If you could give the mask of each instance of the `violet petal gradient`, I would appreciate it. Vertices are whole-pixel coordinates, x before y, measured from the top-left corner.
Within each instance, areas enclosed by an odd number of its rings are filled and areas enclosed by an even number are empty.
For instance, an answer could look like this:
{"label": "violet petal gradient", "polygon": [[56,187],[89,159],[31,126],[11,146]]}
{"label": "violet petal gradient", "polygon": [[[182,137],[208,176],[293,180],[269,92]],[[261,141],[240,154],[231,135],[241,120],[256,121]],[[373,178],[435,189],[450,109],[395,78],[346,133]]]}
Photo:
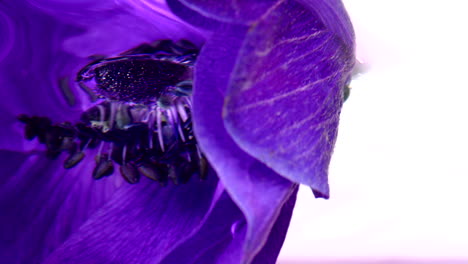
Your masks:
{"label": "violet petal gradient", "polygon": [[214,168],[229,194],[243,212],[247,220],[248,230],[244,242],[244,251],[235,251],[230,253],[231,263],[238,263],[249,262],[258,252],[266,241],[269,233],[279,214],[281,208],[294,189],[295,185],[277,174],[263,164],[240,149],[225,130],[221,113],[224,101],[225,91],[227,87],[230,75],[236,60],[236,54],[248,27],[227,25],[223,25],[205,44],[198,59],[195,74],[195,87],[193,97],[193,107],[194,127],[198,142],[201,148]]}
{"label": "violet petal gradient", "polygon": [[141,264],[150,263],[158,263],[175,248],[196,232],[201,226],[205,218],[217,201],[221,192],[217,190],[217,178],[211,172],[205,182],[194,179],[188,184],[178,186],[172,185],[163,187],[144,177],[141,182],[135,185],[125,185],[97,212],[67,241],[50,256],[45,263],[137,263]]}
{"label": "violet petal gradient", "polygon": [[[204,263],[200,261],[207,258],[204,256],[208,256],[209,261],[204,264],[216,263],[219,256],[226,248],[233,239],[238,234],[234,232],[236,226],[240,223],[245,222],[245,217],[237,206],[232,200],[226,192],[224,192],[219,199],[216,205],[213,209],[210,215],[196,234],[182,244],[164,259],[160,264],[187,263]],[[199,247],[203,244],[203,248]]]}
{"label": "violet petal gradient", "polygon": [[53,160],[48,159],[42,154],[35,155],[10,151],[0,150],[1,169],[0,186],[0,259],[2,263],[16,264],[25,263],[39,263],[54,249],[63,243],[72,233],[76,231],[87,218],[107,201],[119,186],[119,177],[114,177],[97,182],[90,177],[94,158],[88,157],[83,162],[84,166],[80,166],[71,171],[65,171],[62,167],[63,159]]}
{"label": "violet petal gradient", "polygon": [[251,230],[249,220],[247,220],[247,225],[241,225],[236,228],[239,235],[235,236],[225,251],[220,256],[217,263],[275,263],[282,245],[284,241],[291,217],[295,202],[298,187],[294,185],[292,194],[279,209],[279,215],[275,220],[266,241],[262,244],[262,248],[258,251],[253,259],[245,258],[244,261],[239,262],[238,255],[245,254],[241,251],[242,247],[250,238],[249,234]]}
{"label": "violet petal gradient", "polygon": [[173,13],[179,17],[184,19],[184,21],[196,27],[205,29],[210,30],[215,30],[221,22],[216,20],[215,20],[208,15],[210,14],[201,14],[192,9],[188,7],[182,2],[178,0],[167,0],[167,4]]}
{"label": "violet petal gradient", "polygon": [[[175,14],[192,24],[198,26],[205,28],[212,29],[219,23],[226,23],[250,25],[257,21],[259,18],[271,9],[284,3],[288,4],[294,1],[274,0],[259,1],[241,0],[167,0],[168,5]],[[348,15],[341,0],[297,0],[298,3],[302,3],[313,14],[311,15],[320,21],[332,32],[340,37],[347,46],[354,49],[354,32]]]}
{"label": "violet petal gradient", "polygon": [[286,1],[272,10],[250,27],[239,50],[234,52],[238,52],[236,65],[230,77],[229,87],[227,91],[223,113],[226,128],[235,141],[243,150],[262,161],[281,175],[292,181],[308,185],[314,190],[315,194],[321,197],[328,197],[329,191],[327,175],[330,160],[336,138],[340,111],[343,101],[342,89],[349,78],[354,62],[353,47],[346,46],[344,41],[328,28],[304,6],[294,1]]}
{"label": "violet petal gradient", "polygon": [[272,263],[276,263],[276,260],[279,254],[285,239],[296,202],[297,194],[299,188],[297,187],[294,192],[282,207],[280,215],[277,219],[272,229],[267,242],[259,253],[258,253],[253,262],[255,264]]}
{"label": "violet petal gradient", "polygon": [[[324,27],[337,36],[344,44],[347,48],[349,52],[353,52],[353,56],[355,49],[355,36],[353,27],[351,21],[341,0],[297,0],[298,3],[302,3],[305,8],[312,12],[312,16],[323,23]],[[352,60],[354,60],[354,56],[353,57]]]}
{"label": "violet petal gradient", "polygon": [[[188,12],[192,13],[210,20],[224,23],[241,24],[247,25],[253,23],[273,6],[283,2],[283,0],[266,0],[262,1],[240,0],[168,0],[168,4],[175,13],[185,19],[190,19]],[[177,9],[182,7],[185,10],[180,14]]]}
{"label": "violet petal gradient", "polygon": [[[211,264],[209,263],[236,263],[226,261],[226,255],[230,255],[233,252],[242,250],[244,238],[246,230],[246,222],[242,212],[238,208],[225,192],[221,197],[207,220],[197,234],[181,245],[168,256],[164,260],[161,264],[184,263]],[[274,225],[269,237],[259,254],[255,258],[253,263],[275,263],[288,228],[296,198],[296,193],[293,193],[289,199],[284,205],[278,218]],[[203,249],[198,245],[204,245]]]}

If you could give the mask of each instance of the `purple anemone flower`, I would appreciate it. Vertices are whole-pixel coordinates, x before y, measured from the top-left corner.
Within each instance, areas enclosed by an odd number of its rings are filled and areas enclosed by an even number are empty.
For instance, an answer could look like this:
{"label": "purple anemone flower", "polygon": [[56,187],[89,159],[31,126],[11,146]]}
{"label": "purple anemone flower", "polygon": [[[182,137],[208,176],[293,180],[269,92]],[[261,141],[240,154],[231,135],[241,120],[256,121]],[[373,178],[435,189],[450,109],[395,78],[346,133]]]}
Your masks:
{"label": "purple anemone flower", "polygon": [[316,197],[329,198],[327,171],[336,137],[339,117],[354,63],[354,36],[349,19],[340,0],[211,1],[183,0],[152,1],[148,0],[79,0],[26,0],[0,2],[0,91],[1,95],[0,136],[0,263],[274,263],[284,240],[294,206],[299,183],[309,186]]}

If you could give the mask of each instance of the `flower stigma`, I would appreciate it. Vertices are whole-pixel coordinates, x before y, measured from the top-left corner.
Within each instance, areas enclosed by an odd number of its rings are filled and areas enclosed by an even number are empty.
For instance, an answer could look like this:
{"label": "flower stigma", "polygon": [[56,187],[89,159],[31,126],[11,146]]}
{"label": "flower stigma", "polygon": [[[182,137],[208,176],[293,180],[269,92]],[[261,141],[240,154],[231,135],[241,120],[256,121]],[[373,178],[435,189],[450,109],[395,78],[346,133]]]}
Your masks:
{"label": "flower stigma", "polygon": [[144,44],[113,57],[98,59],[88,64],[79,71],[76,78],[77,85],[91,97],[97,99],[92,107],[82,113],[79,123],[68,122],[54,123],[47,117],[21,115],[17,118],[25,124],[25,136],[29,141],[35,138],[46,147],[46,155],[51,159],[57,158],[63,151],[69,155],[64,162],[64,169],[71,169],[80,163],[84,158],[87,150],[98,149],[95,158],[96,164],[92,173],[93,179],[100,179],[114,174],[114,168],[118,163],[120,173],[127,182],[133,184],[138,182],[141,174],[165,186],[170,179],[174,184],[187,183],[194,174],[201,179],[205,179],[208,164],[197,144],[192,127],[191,111],[193,68],[199,49],[192,43],[186,40],[175,41],[169,40],[161,40],[151,44]]}

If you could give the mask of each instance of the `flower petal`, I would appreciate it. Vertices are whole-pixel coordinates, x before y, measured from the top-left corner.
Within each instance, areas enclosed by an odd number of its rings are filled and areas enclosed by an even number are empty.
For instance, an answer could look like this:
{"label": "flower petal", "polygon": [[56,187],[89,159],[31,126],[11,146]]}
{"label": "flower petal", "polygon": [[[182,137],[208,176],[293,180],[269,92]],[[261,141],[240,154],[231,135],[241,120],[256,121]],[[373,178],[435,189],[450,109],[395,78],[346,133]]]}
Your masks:
{"label": "flower petal", "polygon": [[54,19],[35,10],[24,6],[19,2],[11,5],[3,1],[0,5],[0,17],[3,17],[8,25],[8,53],[3,54],[4,58],[0,66],[0,96],[2,96],[2,115],[15,116],[20,113],[48,115],[54,117],[66,117],[72,112],[62,111],[70,108],[58,86],[60,77],[70,68],[69,61],[75,59],[58,47],[67,36],[77,33],[78,29],[68,25],[59,24]]}
{"label": "flower petal", "polygon": [[[213,30],[209,23],[202,23],[195,21],[200,19],[204,20],[208,19],[212,21],[236,24],[250,24],[266,13],[271,7],[283,2],[282,0],[266,0],[262,1],[240,0],[172,0],[168,0],[168,4],[176,15],[191,23],[195,23],[194,25],[206,27]],[[191,18],[195,14],[197,19]]]}
{"label": "flower petal", "polygon": [[63,159],[51,160],[42,155],[36,155],[0,150],[0,162],[2,169],[2,173],[0,181],[0,234],[2,234],[0,241],[0,259],[5,263],[38,263],[54,249],[61,244],[72,233],[79,228],[82,223],[113,194],[119,185],[117,176],[98,182],[90,177],[91,169],[87,164],[93,164],[92,157],[88,158],[71,171],[61,170]]}
{"label": "flower petal", "polygon": [[[294,207],[297,193],[297,186],[295,186],[293,191],[284,204],[279,209],[279,214],[273,223],[274,225],[270,230],[266,241],[262,245],[262,246],[253,259],[246,258],[242,261],[239,261],[241,255],[246,254],[245,249],[242,252],[242,244],[245,248],[245,244],[250,238],[249,233],[252,228],[247,220],[247,224],[241,222],[237,223],[237,226],[233,226],[233,238],[227,247],[217,259],[217,263],[231,263],[235,264],[240,263],[274,263],[279,254],[279,252],[284,241]],[[204,260],[208,260],[210,254],[206,254],[200,259]],[[204,263],[203,260],[196,263]],[[213,250],[214,254],[218,250]]]}
{"label": "flower petal", "polygon": [[269,233],[284,203],[290,196],[294,188],[294,184],[278,175],[263,164],[240,149],[225,130],[221,113],[224,101],[224,92],[228,84],[230,73],[236,61],[236,53],[247,31],[247,27],[227,25],[223,25],[205,44],[198,59],[195,72],[195,87],[193,97],[194,130],[201,148],[214,168],[229,194],[245,215],[249,227],[245,239],[245,247],[243,253],[231,256],[238,258],[236,262],[249,262],[258,252],[266,241]]}
{"label": "flower petal", "polygon": [[197,231],[206,215],[217,200],[220,193],[216,192],[217,186],[217,178],[212,172],[206,181],[195,179],[188,183],[180,186],[171,185],[163,187],[153,181],[145,179],[135,185],[126,185],[117,192],[112,199],[97,212],[67,241],[49,257],[45,263],[157,263],[187,238]]}
{"label": "flower petal", "polygon": [[[198,263],[202,264],[219,263],[228,264],[237,262],[228,260],[235,252],[242,252],[245,239],[246,227],[246,221],[244,216],[237,206],[225,192],[219,200],[208,218],[201,229],[192,237],[171,253],[161,264],[184,263]],[[295,202],[297,190],[295,191],[284,205],[279,216],[270,232],[268,239],[258,255],[254,259],[253,263],[275,263],[285,237],[288,228]]]}
{"label": "flower petal", "polygon": [[[301,0],[298,2],[303,3],[304,7],[310,11],[315,18],[323,23],[324,27],[335,34],[344,44],[350,51],[354,52],[355,46],[355,37],[353,27],[351,23],[350,19],[342,2],[342,0]],[[352,58],[354,61],[354,56]]]}
{"label": "flower petal", "polygon": [[178,0],[167,0],[167,3],[172,12],[179,17],[183,19],[188,23],[194,26],[208,30],[212,30],[216,29],[220,22],[210,17],[209,14],[201,14],[192,9],[188,6],[185,5],[185,3]]}
{"label": "flower petal", "polygon": [[349,79],[354,62],[353,47],[345,45],[345,42],[319,20],[309,9],[294,1],[284,1],[250,27],[239,50],[235,68],[231,74],[223,111],[226,128],[235,141],[243,150],[262,161],[281,175],[295,182],[311,186],[317,196],[328,197],[329,190],[327,178],[328,168],[336,137],[340,111],[343,101],[343,89]]}
{"label": "flower petal", "polygon": [[112,0],[92,1],[73,0],[69,1],[57,0],[31,0],[35,7],[49,14],[59,20],[64,24],[71,24],[86,30],[67,39],[63,44],[63,48],[69,52],[83,58],[96,54],[108,56],[114,55],[143,43],[149,43],[161,39],[172,39],[177,40],[182,38],[189,39],[196,44],[201,44],[203,40],[201,32],[177,19],[168,9],[163,1],[116,1]]}
{"label": "flower petal", "polygon": [[20,1],[15,3],[7,2],[0,2],[0,28],[4,25],[2,33],[6,31],[1,57],[3,58],[0,68],[0,97],[2,98],[0,122],[2,129],[0,133],[0,149],[19,150],[31,149],[31,144],[26,144],[22,134],[23,125],[15,118],[20,114],[48,116],[55,121],[59,121],[78,117],[81,111],[76,106],[81,102],[76,92],[74,96],[64,96],[74,93],[65,86],[60,90],[60,82],[67,83],[65,77],[70,78],[70,74],[76,67],[79,61],[77,58],[62,50],[61,45],[64,40],[71,35],[78,34],[78,28],[58,23],[53,18],[26,5]]}
{"label": "flower petal", "polygon": [[245,222],[245,218],[242,212],[232,200],[226,192],[224,192],[219,199],[208,217],[196,234],[179,246],[161,262],[161,264],[184,263],[198,263],[205,255],[209,255],[210,261],[204,263],[206,264],[216,262],[218,257],[224,252],[234,236],[233,227],[237,223]]}
{"label": "flower petal", "polygon": [[275,263],[284,242],[288,229],[295,205],[297,196],[298,188],[296,188],[294,192],[283,206],[281,212],[272,229],[267,242],[259,253],[258,253],[253,262],[254,263],[262,264],[263,263]]}

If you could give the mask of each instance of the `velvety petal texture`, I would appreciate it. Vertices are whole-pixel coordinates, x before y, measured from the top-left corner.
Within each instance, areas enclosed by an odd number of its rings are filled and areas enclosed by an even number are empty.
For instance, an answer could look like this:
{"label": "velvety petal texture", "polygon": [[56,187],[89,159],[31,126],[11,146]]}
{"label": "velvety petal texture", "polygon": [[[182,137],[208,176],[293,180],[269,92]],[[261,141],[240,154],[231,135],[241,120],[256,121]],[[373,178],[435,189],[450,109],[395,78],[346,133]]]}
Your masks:
{"label": "velvety petal texture", "polygon": [[228,93],[225,99],[224,113],[226,127],[237,143],[246,151],[264,162],[270,167],[288,179],[311,186],[316,191],[327,197],[329,192],[327,176],[330,160],[337,134],[338,121],[343,99],[343,91],[353,66],[354,60],[352,47],[345,46],[343,41],[327,28],[302,5],[291,1],[286,1],[265,16],[249,29],[239,53],[236,68],[232,73]]}
{"label": "velvety petal texture", "polygon": [[[223,7],[212,9],[206,1],[179,1],[189,8],[218,21],[218,31],[211,39],[218,39],[219,52],[211,57],[209,62],[218,74],[209,81],[195,81],[200,91],[205,88],[201,85],[210,85],[219,89],[224,101],[216,106],[222,108],[222,117],[228,136],[244,151],[262,162],[282,176],[294,182],[309,185],[319,197],[329,197],[328,168],[336,137],[340,111],[343,101],[343,90],[349,81],[354,62],[354,52],[353,31],[340,1],[275,1],[266,8],[264,3],[252,4],[251,9],[264,11],[259,14],[246,12],[241,15],[236,13],[238,1],[225,1]],[[195,113],[199,125],[212,122],[218,115],[219,109],[212,106],[212,115],[200,112]],[[209,101],[207,93],[195,93],[195,110]],[[217,59],[224,68],[234,56],[231,68],[218,69]],[[202,131],[198,130],[203,146],[205,136]],[[205,73],[196,75],[196,78],[207,79]],[[242,26],[230,20],[243,21]],[[182,19],[187,14],[181,13]]]}

